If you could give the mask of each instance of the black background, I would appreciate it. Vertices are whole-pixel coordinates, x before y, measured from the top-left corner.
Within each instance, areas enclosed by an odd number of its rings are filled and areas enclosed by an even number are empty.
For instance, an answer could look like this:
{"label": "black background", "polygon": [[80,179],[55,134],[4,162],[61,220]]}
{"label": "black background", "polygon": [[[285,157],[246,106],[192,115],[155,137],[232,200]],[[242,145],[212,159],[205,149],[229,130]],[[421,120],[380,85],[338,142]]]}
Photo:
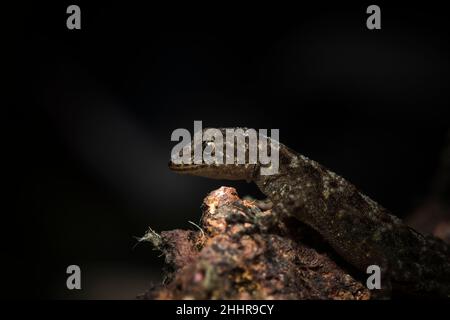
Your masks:
{"label": "black background", "polygon": [[[400,217],[405,217],[425,199],[429,192],[449,126],[449,102],[450,76],[448,15],[442,6],[434,4],[388,6],[380,3],[383,29],[370,31],[366,27],[366,9],[369,4],[308,6],[299,2],[295,4],[255,3],[244,6],[240,3],[144,5],[127,1],[115,4],[79,2],[25,5],[17,10],[8,29],[12,39],[13,57],[6,62],[15,69],[10,82],[18,85],[14,101],[8,108],[6,159],[11,160],[6,167],[8,195],[4,205],[3,241],[4,295],[13,298],[133,298],[146,289],[151,281],[160,282],[163,259],[146,244],[137,245],[134,236],[142,236],[149,225],[158,231],[179,228],[194,228],[187,221],[199,221],[201,202],[206,193],[222,185],[235,186],[241,195],[250,194],[261,197],[255,187],[244,182],[225,182],[175,175],[166,168],[173,144],[169,137],[175,128],[186,128],[193,132],[193,120],[202,120],[207,127],[241,126],[280,129],[281,142],[336,171]],[[83,291],[68,291],[65,287],[65,268],[71,264],[81,265]],[[82,30],[67,30],[66,9],[71,3],[81,6]]]}

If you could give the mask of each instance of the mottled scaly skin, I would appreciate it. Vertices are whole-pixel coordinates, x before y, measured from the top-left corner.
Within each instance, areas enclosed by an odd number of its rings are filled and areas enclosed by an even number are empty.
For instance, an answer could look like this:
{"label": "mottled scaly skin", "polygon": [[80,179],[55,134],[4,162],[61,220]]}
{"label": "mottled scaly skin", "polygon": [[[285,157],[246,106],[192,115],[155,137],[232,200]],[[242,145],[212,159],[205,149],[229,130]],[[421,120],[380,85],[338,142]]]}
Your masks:
{"label": "mottled scaly skin", "polygon": [[277,212],[293,216],[318,231],[336,251],[347,261],[364,272],[369,265],[378,265],[382,268],[385,288],[390,286],[389,279],[394,288],[411,294],[435,294],[441,296],[450,296],[450,246],[439,239],[429,236],[424,236],[405,225],[401,220],[391,214],[384,208],[360,192],[349,182],[315,162],[280,144],[280,169],[279,174],[268,176],[255,175],[253,179],[263,193],[271,199]]}
{"label": "mottled scaly skin", "polygon": [[450,246],[437,238],[422,235],[407,226],[399,219],[391,214],[384,208],[360,192],[349,182],[315,162],[280,144],[279,149],[280,166],[278,174],[266,176],[260,175],[259,165],[199,165],[181,166],[171,165],[171,169],[183,173],[213,178],[237,180],[243,179],[255,182],[259,188],[274,204],[274,212],[292,216],[316,230],[345,260],[364,273],[369,265],[378,265],[382,269],[382,288],[389,290],[392,283],[392,288],[409,294],[450,296]]}

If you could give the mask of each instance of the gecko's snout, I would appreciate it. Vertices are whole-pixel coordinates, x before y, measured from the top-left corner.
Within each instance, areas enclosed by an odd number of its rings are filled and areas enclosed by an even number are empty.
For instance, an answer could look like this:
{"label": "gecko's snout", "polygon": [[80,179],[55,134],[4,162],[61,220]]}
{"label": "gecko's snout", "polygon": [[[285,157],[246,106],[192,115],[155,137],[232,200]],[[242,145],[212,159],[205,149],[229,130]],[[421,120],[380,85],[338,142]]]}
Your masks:
{"label": "gecko's snout", "polygon": [[177,170],[179,169],[184,165],[180,164],[176,164],[171,160],[169,160],[168,165],[169,169],[172,170],[176,171]]}

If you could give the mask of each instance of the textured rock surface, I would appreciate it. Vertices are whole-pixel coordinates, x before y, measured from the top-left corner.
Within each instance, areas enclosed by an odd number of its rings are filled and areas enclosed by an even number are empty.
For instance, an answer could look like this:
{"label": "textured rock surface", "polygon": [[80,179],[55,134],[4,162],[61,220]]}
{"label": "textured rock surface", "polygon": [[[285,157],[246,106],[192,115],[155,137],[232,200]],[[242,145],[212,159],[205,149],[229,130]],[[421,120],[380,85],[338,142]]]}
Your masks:
{"label": "textured rock surface", "polygon": [[334,254],[314,231],[293,219],[281,218],[273,215],[267,204],[257,201],[239,199],[234,188],[222,187],[210,193],[205,199],[203,206],[203,214],[199,231],[173,230],[158,234],[151,230],[143,237],[164,254],[167,266],[166,278],[163,284],[151,288],[139,297],[146,299],[357,299],[370,299],[370,293],[364,284],[364,279],[356,279],[355,275],[360,274]]}

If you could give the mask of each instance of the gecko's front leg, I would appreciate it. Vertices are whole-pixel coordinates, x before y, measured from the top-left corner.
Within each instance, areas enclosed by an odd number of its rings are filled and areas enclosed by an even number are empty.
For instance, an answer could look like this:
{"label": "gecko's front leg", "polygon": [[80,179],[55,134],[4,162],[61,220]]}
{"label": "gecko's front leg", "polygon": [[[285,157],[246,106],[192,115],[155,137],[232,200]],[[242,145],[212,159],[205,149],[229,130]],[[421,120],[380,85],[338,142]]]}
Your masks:
{"label": "gecko's front leg", "polygon": [[381,271],[383,291],[389,292],[391,285],[408,294],[421,294],[447,296],[450,292],[450,247],[438,239],[423,236],[407,226],[399,219],[392,215],[384,208],[360,192],[349,182],[315,162],[281,145],[280,150],[280,173],[270,176],[257,175],[254,180],[263,193],[272,199],[278,212],[292,216],[316,230],[334,249],[343,258],[364,273],[369,266],[378,266]]}
{"label": "gecko's front leg", "polygon": [[[327,208],[327,203],[324,198],[328,194],[318,196],[318,184],[303,173],[295,179],[284,173],[268,177],[260,177],[255,181],[259,187],[274,203],[272,211],[276,215],[294,217],[320,234],[341,257],[359,270],[362,274],[366,274],[367,268],[374,265],[380,268],[379,280],[376,289],[371,292],[374,299],[386,299],[390,297],[392,288],[388,260],[382,251],[371,238],[376,231],[378,224],[372,224],[370,220],[360,216],[353,208],[333,204],[333,208]],[[313,171],[308,171],[308,175]]]}

